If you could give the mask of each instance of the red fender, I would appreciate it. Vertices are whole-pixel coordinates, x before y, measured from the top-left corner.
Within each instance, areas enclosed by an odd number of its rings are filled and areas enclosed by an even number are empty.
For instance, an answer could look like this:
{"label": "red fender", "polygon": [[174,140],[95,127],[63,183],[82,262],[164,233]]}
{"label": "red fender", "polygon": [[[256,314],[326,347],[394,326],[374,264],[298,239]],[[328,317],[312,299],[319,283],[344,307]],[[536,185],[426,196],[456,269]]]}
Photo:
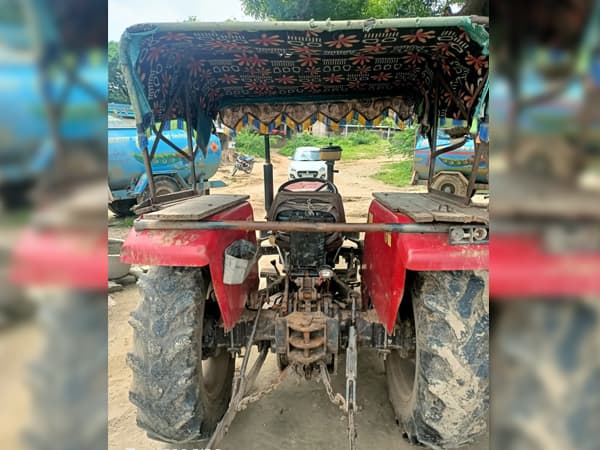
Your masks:
{"label": "red fender", "polygon": [[[404,291],[406,270],[421,271],[474,270],[488,269],[488,245],[449,245],[447,233],[417,234],[377,232],[379,233],[366,233],[361,271],[363,298],[370,298],[376,309],[379,319],[384,325],[388,333],[392,332]],[[369,207],[369,223],[415,223],[410,217],[390,210],[374,199]]]}
{"label": "red fender", "polygon": [[[239,319],[250,293],[258,289],[258,267],[256,263],[244,283],[240,285],[223,285],[224,250],[233,242],[240,239],[256,242],[256,233],[239,230],[212,230],[208,231],[190,230],[146,230],[137,232],[132,228],[121,250],[121,260],[127,263],[160,266],[171,266],[200,267],[209,265],[213,286],[226,330],[231,329]],[[253,210],[249,203],[245,202],[239,205],[213,215],[205,220],[209,221],[230,220],[253,220]]]}
{"label": "red fender", "polygon": [[494,235],[490,238],[491,257],[490,262],[490,296],[496,299],[510,299],[534,297],[581,296],[596,295],[600,294],[600,252],[594,251],[588,251],[553,253],[545,249],[542,237],[534,233],[532,234]]}
{"label": "red fender", "polygon": [[94,233],[87,230],[82,231],[54,229],[46,230],[32,228],[24,231],[16,243],[13,252],[9,277],[11,282],[21,286],[40,287],[56,287],[89,291],[106,291],[108,275],[107,246],[107,232]]}

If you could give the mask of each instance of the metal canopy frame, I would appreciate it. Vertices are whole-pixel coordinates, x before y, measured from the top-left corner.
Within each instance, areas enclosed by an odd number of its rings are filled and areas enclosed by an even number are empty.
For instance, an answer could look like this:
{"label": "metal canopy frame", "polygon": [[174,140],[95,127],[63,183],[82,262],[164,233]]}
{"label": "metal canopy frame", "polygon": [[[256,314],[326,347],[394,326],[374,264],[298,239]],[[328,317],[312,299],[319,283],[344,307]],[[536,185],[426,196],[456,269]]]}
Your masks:
{"label": "metal canopy frame", "polygon": [[[429,118],[431,125],[427,134],[430,150],[430,155],[428,177],[427,184],[428,188],[428,192],[438,195],[448,200],[457,202],[465,205],[469,204],[475,189],[475,183],[482,157],[489,163],[489,144],[482,142],[475,142],[474,159],[470,175],[469,174],[467,190],[464,196],[456,195],[432,188],[432,181],[435,170],[435,160],[441,155],[457,149],[463,146],[466,142],[466,137],[460,142],[448,146],[437,151],[438,112],[437,114],[440,87],[449,94],[451,100],[468,118],[469,123],[477,119],[474,115],[468,114],[459,100],[454,94],[445,80],[436,73],[436,79],[434,87],[434,104],[432,112]],[[488,81],[489,71],[475,91],[473,97],[478,99]],[[484,97],[479,99],[480,104],[485,101]]]}
{"label": "metal canopy frame", "polygon": [[[191,197],[199,194],[197,190],[197,181],[195,161],[199,148],[198,143],[194,144],[192,122],[191,106],[189,99],[189,95],[186,95],[186,116],[184,120],[189,154],[175,144],[163,134],[166,123],[170,120],[171,111],[173,106],[174,100],[185,86],[186,93],[189,89],[189,82],[175,84],[177,87],[173,94],[171,102],[167,108],[158,128],[154,123],[151,129],[155,136],[155,138],[150,151],[147,144],[142,148],[142,153],[145,169],[148,179],[148,185],[150,193],[150,197],[133,208],[135,212],[140,213],[154,211],[158,209],[157,205],[169,203],[173,201]],[[179,192],[158,196],[156,194],[152,164],[160,140],[165,143],[190,163],[191,179],[191,189],[184,190]],[[203,152],[206,155],[205,149]]]}
{"label": "metal canopy frame", "polygon": [[[203,114],[198,103],[193,112],[190,99],[190,80],[182,80],[186,72],[181,69],[173,74],[173,78],[185,82],[173,83],[175,87],[168,95],[162,119],[157,117],[148,127],[156,137],[150,152],[146,138],[142,151],[150,192],[149,198],[133,209],[139,213],[153,211],[163,206],[167,202],[198,195],[195,160],[199,146],[198,141],[193,145],[193,118]],[[138,124],[138,136],[147,131],[143,124],[149,111],[146,100],[133,70],[130,48],[133,34],[139,37],[149,35],[158,29],[162,32],[182,33],[187,32],[270,30],[314,30],[318,29],[329,30],[337,29],[344,30],[351,26],[365,28],[385,25],[392,27],[463,26],[483,48],[483,54],[487,54],[487,34],[477,27],[488,24],[486,18],[474,17],[440,17],[428,18],[388,19],[368,21],[310,22],[295,22],[251,23],[143,24],[130,27],[125,33],[122,39],[121,58]],[[472,105],[464,105],[440,74],[436,73],[433,80],[433,88],[426,92],[422,92],[425,109],[423,116],[423,124],[428,126],[427,134],[431,153],[428,180],[428,191],[446,197],[450,200],[468,204],[474,188],[481,157],[488,154],[485,148],[476,144],[474,162],[469,181],[466,197],[449,194],[431,188],[436,158],[443,154],[459,148],[464,142],[438,150],[437,145],[438,117],[440,94],[442,90],[449,94],[450,100],[470,124],[474,118]],[[192,175],[192,189],[157,197],[151,164],[160,140],[189,161]],[[177,146],[163,134],[166,122],[172,119],[175,101],[181,94],[182,89],[186,90],[184,109],[189,153]],[[270,166],[268,135],[265,135],[265,196],[267,203],[272,195],[272,170]],[[482,102],[480,94],[487,83],[487,72],[472,96]],[[243,104],[245,99],[239,99],[239,104]],[[160,127],[156,128],[156,122],[160,122]],[[202,120],[208,119],[204,115]]]}

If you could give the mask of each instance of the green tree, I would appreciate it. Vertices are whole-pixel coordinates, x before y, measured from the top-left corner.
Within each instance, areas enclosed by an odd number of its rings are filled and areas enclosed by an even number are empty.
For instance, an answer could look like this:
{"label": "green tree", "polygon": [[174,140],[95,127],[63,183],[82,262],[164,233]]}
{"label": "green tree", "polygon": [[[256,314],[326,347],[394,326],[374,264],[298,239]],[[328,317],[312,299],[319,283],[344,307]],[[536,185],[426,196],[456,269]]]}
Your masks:
{"label": "green tree", "polygon": [[449,14],[449,5],[460,5],[473,4],[474,6],[468,8],[469,14],[476,14],[475,9],[482,4],[487,4],[488,0],[338,0],[334,1],[312,0],[242,0],[242,5],[245,13],[261,20],[271,19],[278,20],[324,20],[329,18],[333,20],[352,19],[399,17],[432,16]]}
{"label": "green tree", "polygon": [[242,0],[242,4],[244,12],[260,20],[270,19],[283,20],[324,20],[328,18],[333,20],[342,19],[357,19],[365,17],[365,11],[370,0],[338,0],[334,1],[312,0]]}
{"label": "green tree", "polygon": [[119,62],[119,43],[114,41],[109,41],[108,46],[108,102],[130,104],[130,100],[126,86],[125,80]]}

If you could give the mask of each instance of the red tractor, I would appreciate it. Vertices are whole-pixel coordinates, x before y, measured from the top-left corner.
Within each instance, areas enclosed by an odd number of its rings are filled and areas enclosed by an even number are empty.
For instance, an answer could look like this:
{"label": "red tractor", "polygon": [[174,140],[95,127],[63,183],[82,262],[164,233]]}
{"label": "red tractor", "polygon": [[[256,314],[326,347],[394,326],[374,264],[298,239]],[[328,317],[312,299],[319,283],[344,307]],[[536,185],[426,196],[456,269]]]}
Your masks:
{"label": "red tractor", "polygon": [[[292,372],[324,383],[330,398],[348,414],[349,446],[355,448],[354,414],[357,402],[357,352],[360,346],[374,349],[384,356],[390,399],[402,431],[411,442],[450,449],[471,442],[486,432],[488,412],[488,210],[470,203],[475,181],[471,176],[466,197],[429,189],[428,193],[374,192],[366,223],[346,222],[343,197],[333,182],[333,165],[344,149],[323,147],[320,158],[329,162],[329,179],[289,180],[273,194],[273,170],[270,161],[269,133],[282,122],[300,129],[318,120],[337,126],[355,118],[369,125],[392,113],[406,119],[417,113],[431,144],[430,179],[437,156],[460,146],[435,149],[439,118],[462,119],[467,130],[485,122],[488,81],[487,18],[440,17],[434,18],[312,22],[139,24],[128,28],[121,39],[121,61],[136,114],[139,144],[143,151],[152,196],[136,209],[140,215],[121,250],[124,262],[153,266],[140,282],[143,299],[129,320],[134,330],[134,348],[127,358],[134,375],[130,398],[138,409],[137,422],[152,438],[179,444],[207,439],[213,449],[241,408],[262,394],[247,395],[268,352],[275,353],[283,376]],[[196,152],[204,152],[216,117],[232,129],[254,122],[265,136],[265,189],[266,221],[257,221],[247,195],[199,195],[195,185],[188,191],[156,197],[150,164],[159,140],[167,143],[194,164]],[[334,394],[329,379],[345,352],[346,395]],[[166,125],[184,127],[188,133],[188,148],[179,148],[162,135]],[[475,162],[487,155],[487,132],[476,134]],[[253,367],[248,367],[251,347],[260,352]],[[236,373],[235,358],[246,348],[240,370]],[[155,132],[154,146],[148,148],[148,134]]]}

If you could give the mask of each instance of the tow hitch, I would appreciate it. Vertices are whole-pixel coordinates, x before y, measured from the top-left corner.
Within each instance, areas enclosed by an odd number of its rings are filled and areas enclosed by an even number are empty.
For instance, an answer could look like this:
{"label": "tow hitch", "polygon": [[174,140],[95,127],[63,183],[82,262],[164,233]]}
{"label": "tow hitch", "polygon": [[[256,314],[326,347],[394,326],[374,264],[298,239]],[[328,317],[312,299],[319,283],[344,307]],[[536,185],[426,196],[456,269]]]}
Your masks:
{"label": "tow hitch", "polygon": [[356,297],[352,295],[352,317],[348,337],[348,344],[346,350],[346,393],[345,397],[338,393],[334,393],[327,366],[321,359],[310,371],[297,362],[290,363],[270,385],[259,391],[249,395],[249,393],[266,358],[269,349],[266,345],[259,348],[259,355],[249,371],[247,370],[249,359],[250,351],[256,335],[262,309],[262,305],[258,308],[247,344],[239,374],[233,380],[232,396],[228,408],[208,442],[207,448],[217,448],[219,443],[227,433],[237,413],[243,410],[250,404],[260,399],[277,388],[291,372],[297,375],[303,374],[307,378],[319,378],[323,383],[330,401],[336,405],[347,414],[349,450],[355,450],[357,433],[354,418],[356,407],[357,346],[356,317]]}

